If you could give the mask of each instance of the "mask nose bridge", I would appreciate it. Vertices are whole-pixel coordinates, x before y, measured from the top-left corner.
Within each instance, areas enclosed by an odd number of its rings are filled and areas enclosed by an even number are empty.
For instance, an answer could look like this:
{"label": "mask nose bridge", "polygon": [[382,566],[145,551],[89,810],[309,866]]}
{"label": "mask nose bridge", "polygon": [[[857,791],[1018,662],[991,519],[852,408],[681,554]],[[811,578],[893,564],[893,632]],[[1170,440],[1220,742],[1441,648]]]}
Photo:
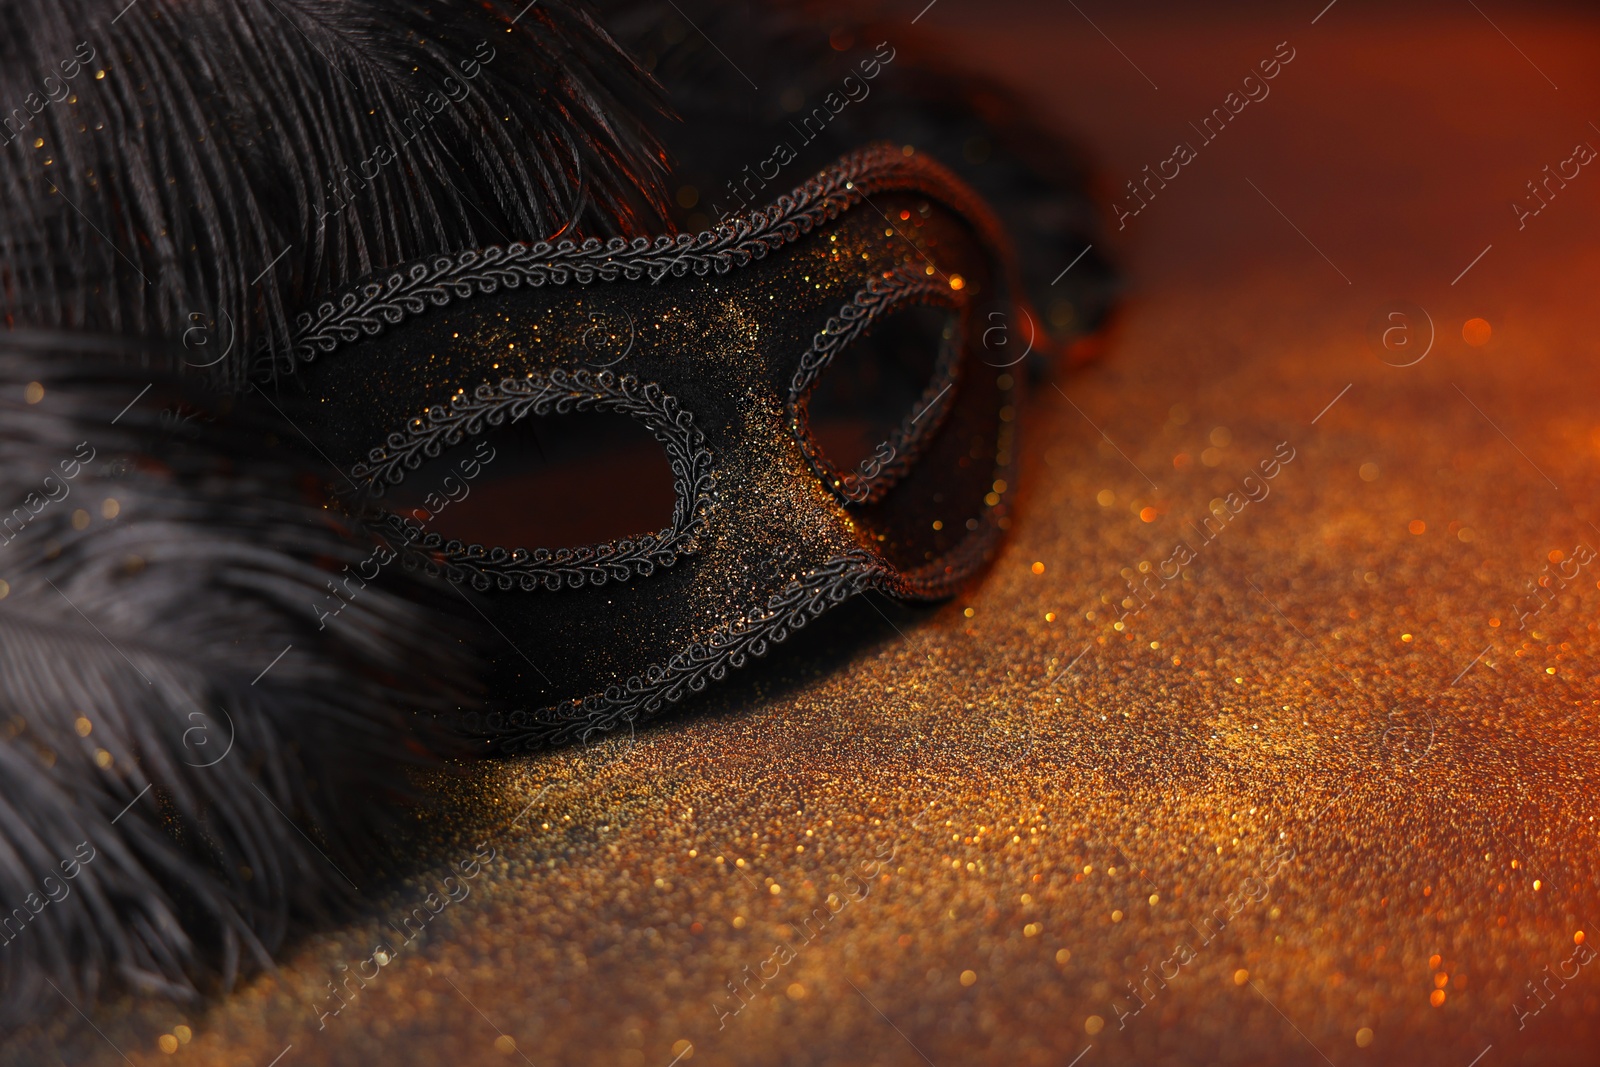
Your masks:
{"label": "mask nose bridge", "polygon": [[[961,314],[965,302],[913,271],[894,263],[894,256],[877,255],[846,285],[773,317],[768,296],[775,287],[792,292],[810,289],[820,265],[798,258],[781,265],[777,279],[762,271],[729,280],[751,286],[734,301],[743,317],[768,316],[749,353],[761,366],[744,388],[726,393],[717,419],[723,467],[730,472],[723,501],[731,527],[762,531],[769,558],[793,562],[792,570],[803,572],[849,553],[866,552],[881,560],[877,536],[857,520],[829,479],[830,465],[817,463],[817,447],[802,423],[796,424],[793,397],[809,394],[834,358],[853,358],[853,348],[881,317],[924,302]],[[844,227],[842,218],[804,240],[822,247],[829,233]],[[849,317],[860,312],[859,328],[853,328]]]}
{"label": "mask nose bridge", "polygon": [[798,439],[790,432],[785,399],[794,366],[811,339],[798,340],[799,326],[760,340],[754,355],[764,366],[745,388],[728,393],[711,420],[716,423],[722,467],[728,472],[721,501],[729,537],[760,546],[767,559],[777,562],[779,574],[804,572],[848,552],[870,547],[868,537],[809,463]]}

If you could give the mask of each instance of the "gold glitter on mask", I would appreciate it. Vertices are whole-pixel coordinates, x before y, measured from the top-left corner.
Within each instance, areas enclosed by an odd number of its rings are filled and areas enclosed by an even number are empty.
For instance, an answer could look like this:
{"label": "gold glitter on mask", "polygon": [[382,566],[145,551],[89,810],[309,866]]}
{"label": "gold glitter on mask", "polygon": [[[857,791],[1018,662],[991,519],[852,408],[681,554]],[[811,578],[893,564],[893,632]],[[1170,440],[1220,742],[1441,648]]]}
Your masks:
{"label": "gold glitter on mask", "polygon": [[[515,710],[478,726],[506,746],[586,735],[633,721],[715,681],[841,601],[872,588],[911,601],[946,597],[988,559],[1009,521],[1018,395],[1013,375],[982,357],[980,325],[1020,312],[1031,326],[1005,240],[985,205],[939,165],[883,145],[853,153],[771,207],[700,234],[627,241],[511,245],[406,266],[326,304],[301,321],[294,352],[314,438],[365,489],[378,494],[474,441],[530,418],[609,411],[638,419],[667,453],[677,499],[669,527],[606,543],[570,547],[463,544],[394,514],[381,527],[402,558],[481,594],[482,610],[505,641],[497,663],[498,687]],[[597,480],[569,499],[542,502],[555,510],[626,490]],[[859,417],[863,403],[888,396],[889,421]]]}

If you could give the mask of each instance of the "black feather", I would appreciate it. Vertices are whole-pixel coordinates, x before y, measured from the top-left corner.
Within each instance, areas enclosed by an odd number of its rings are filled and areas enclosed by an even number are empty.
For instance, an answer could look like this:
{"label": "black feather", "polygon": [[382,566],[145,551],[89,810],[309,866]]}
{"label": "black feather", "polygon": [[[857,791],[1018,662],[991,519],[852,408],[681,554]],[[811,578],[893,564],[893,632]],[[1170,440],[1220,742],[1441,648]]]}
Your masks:
{"label": "black feather", "polygon": [[438,752],[443,734],[430,724],[465,700],[468,660],[437,610],[424,609],[371,581],[331,599],[328,583],[373,550],[316,500],[329,474],[286,460],[270,436],[291,431],[243,413],[212,419],[185,394],[148,375],[93,369],[93,360],[0,347],[0,756],[0,1004],[9,1023],[35,1008],[47,978],[80,1004],[108,982],[181,997],[232,979],[241,966],[264,964],[295,920],[326,914],[353,897],[380,829],[406,790],[405,770]]}
{"label": "black feather", "polygon": [[64,327],[171,340],[196,327],[214,331],[219,343],[189,360],[198,366],[231,349],[211,372],[237,384],[248,374],[258,347],[281,348],[296,309],[366,273],[428,254],[574,232],[602,236],[650,229],[662,212],[661,157],[641,118],[657,105],[653,84],[588,16],[570,1],[442,3],[323,0],[7,0],[0,4],[0,206],[0,305],[9,326]]}
{"label": "black feather", "polygon": [[195,423],[159,413],[193,410],[194,399],[158,374],[194,367],[236,391],[285,340],[297,310],[364,274],[427,254],[558,234],[628,235],[660,226],[663,159],[642,118],[658,105],[654,83],[570,0],[376,3],[343,0],[0,0],[0,315],[0,628],[0,1024],[27,1016],[50,980],[76,1001],[111,983],[187,997],[266,961],[296,922],[348,902],[411,765],[447,744],[433,717],[468,699],[469,658],[428,591],[390,574],[363,587],[339,576],[373,552],[324,501],[336,476],[270,446],[272,412]]}

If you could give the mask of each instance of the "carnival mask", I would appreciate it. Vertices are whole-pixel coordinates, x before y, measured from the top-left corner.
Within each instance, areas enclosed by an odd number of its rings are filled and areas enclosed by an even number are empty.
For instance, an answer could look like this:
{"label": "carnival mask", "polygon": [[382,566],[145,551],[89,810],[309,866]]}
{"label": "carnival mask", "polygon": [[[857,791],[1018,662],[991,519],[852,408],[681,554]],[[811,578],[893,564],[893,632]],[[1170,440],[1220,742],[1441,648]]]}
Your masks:
{"label": "carnival mask", "polygon": [[[504,748],[579,737],[648,716],[763,652],[834,605],[871,589],[910,601],[947,597],[988,559],[1010,521],[1022,346],[1046,350],[1022,299],[1007,241],[985,205],[942,167],[901,146],[876,145],[850,155],[771,206],[696,235],[511,245],[412,263],[349,291],[299,319],[291,365],[274,368],[283,389],[304,391],[297,421],[367,503],[379,503],[384,544],[361,574],[348,576],[320,612],[324,622],[391,558],[449,579],[497,631],[496,688],[507,711],[480,731]],[[629,471],[664,459],[672,482],[670,522],[655,530],[593,544],[559,544],[572,516],[634,500]],[[553,443],[541,459],[541,427],[598,425],[599,416],[634,420],[658,458],[584,452],[582,431],[566,459]],[[515,513],[535,515],[558,543],[539,545],[499,536]],[[1013,324],[1017,338],[1007,350],[981,343],[997,323]],[[564,483],[530,475],[540,462],[565,468]]]}

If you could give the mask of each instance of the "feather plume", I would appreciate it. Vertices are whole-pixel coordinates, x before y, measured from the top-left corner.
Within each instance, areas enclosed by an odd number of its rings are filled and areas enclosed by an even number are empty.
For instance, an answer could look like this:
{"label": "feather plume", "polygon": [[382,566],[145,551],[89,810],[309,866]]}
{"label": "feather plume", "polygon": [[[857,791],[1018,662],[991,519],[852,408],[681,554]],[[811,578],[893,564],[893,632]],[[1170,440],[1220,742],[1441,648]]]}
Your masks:
{"label": "feather plume", "polygon": [[[0,347],[0,770],[0,1001],[10,1023],[35,1008],[46,977],[80,1004],[107,983],[180,997],[231,981],[240,968],[266,964],[295,921],[332,913],[370,877],[371,845],[407,791],[405,769],[438,757],[447,741],[432,724],[467,700],[468,657],[439,612],[399,595],[360,563],[373,551],[317,501],[329,473],[290,458],[270,439],[289,430],[248,412],[211,415],[168,382],[58,352],[21,351]],[[375,578],[328,593],[342,566]]]}
{"label": "feather plume", "polygon": [[0,304],[9,325],[74,328],[169,341],[208,330],[215,345],[187,360],[235,386],[246,379],[259,348],[281,349],[297,308],[361,276],[423,255],[561,234],[631,234],[657,225],[663,208],[661,152],[642,121],[658,104],[655,87],[581,8],[568,0],[454,2],[339,0],[5,0],[0,6]]}

